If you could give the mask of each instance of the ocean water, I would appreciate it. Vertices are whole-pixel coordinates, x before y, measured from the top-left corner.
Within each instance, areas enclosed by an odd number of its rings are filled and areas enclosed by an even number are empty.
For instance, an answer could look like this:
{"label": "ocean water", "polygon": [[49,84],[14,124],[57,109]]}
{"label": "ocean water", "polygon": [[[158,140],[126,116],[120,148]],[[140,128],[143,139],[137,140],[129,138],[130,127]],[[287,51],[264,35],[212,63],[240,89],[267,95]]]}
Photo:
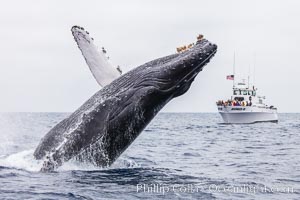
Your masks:
{"label": "ocean water", "polygon": [[245,125],[224,125],[217,113],[160,113],[117,161],[109,168],[102,169],[74,162],[67,163],[56,172],[50,173],[43,173],[39,172],[42,163],[33,159],[32,153],[42,137],[46,134],[48,130],[69,114],[67,113],[1,113],[0,118],[0,199],[300,199],[300,114],[279,114],[279,123],[261,123]]}

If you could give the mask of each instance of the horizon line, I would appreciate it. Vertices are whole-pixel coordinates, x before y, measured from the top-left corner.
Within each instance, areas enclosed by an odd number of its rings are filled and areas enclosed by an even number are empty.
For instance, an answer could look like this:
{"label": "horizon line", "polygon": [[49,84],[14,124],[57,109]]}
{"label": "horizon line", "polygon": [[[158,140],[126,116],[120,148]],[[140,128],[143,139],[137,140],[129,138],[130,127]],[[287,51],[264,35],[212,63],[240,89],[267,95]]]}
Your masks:
{"label": "horizon line", "polygon": [[[76,111],[0,111],[0,115],[2,113],[72,113]],[[210,114],[219,113],[216,111],[202,111],[196,112],[184,111],[186,112],[178,111],[163,111],[158,113],[168,113],[181,114],[185,114],[192,113],[190,114],[201,113],[205,113]],[[300,114],[300,112],[278,112],[278,114]]]}

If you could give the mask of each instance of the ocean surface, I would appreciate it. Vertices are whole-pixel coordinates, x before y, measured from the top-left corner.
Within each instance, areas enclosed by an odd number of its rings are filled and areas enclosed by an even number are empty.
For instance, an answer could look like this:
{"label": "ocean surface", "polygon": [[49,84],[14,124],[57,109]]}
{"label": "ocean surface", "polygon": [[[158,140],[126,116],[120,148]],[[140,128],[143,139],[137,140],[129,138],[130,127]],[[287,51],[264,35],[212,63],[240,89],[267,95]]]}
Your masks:
{"label": "ocean surface", "polygon": [[70,114],[66,113],[0,113],[0,199],[300,199],[300,114],[279,114],[279,123],[261,123],[245,125],[225,125],[217,113],[160,113],[134,142],[110,168],[103,169],[74,162],[67,163],[56,172],[48,173],[39,172],[42,163],[33,159],[32,153],[42,137],[55,125]]}

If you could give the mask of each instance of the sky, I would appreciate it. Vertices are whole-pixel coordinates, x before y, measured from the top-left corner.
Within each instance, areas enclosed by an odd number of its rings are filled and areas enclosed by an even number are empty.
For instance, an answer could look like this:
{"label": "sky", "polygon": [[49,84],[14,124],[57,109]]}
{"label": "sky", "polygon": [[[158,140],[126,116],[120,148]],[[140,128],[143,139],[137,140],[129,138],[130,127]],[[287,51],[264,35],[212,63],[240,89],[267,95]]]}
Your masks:
{"label": "sky", "polygon": [[299,87],[300,60],[299,56],[300,34],[300,1],[296,0],[226,0],[212,0],[208,1],[194,0],[179,1],[175,0],[135,0],[119,1],[111,0],[107,1],[47,0],[42,1],[34,0],[19,1],[12,0],[2,2],[0,9],[0,95],[0,112],[73,112],[100,89],[89,70],[73,38],[70,30],[73,25],[80,25],[90,32],[95,41],[97,46],[106,48],[113,64],[118,65],[126,72],[140,65],[153,59],[175,53],[176,47],[191,43],[196,41],[196,37],[200,32],[209,40],[218,45],[218,51],[211,61],[197,77],[188,92],[184,95],[172,100],[162,111],[167,112],[218,112],[215,103],[218,99],[229,98],[232,92],[232,81],[226,80],[226,75],[232,74],[233,56],[235,51],[236,75],[237,79],[246,78],[249,73],[255,80],[255,84],[258,88],[258,93],[267,97],[268,104],[277,106],[279,112],[300,112],[300,108],[297,104],[300,98]]}

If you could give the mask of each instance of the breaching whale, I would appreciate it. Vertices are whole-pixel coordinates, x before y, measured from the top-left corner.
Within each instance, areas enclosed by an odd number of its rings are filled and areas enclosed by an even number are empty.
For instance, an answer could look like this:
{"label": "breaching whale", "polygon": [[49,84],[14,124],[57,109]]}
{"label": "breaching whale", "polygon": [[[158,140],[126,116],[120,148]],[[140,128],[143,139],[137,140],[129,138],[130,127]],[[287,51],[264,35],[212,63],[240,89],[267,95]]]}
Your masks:
{"label": "breaching whale", "polygon": [[148,62],[122,75],[104,87],[83,104],[78,110],[52,128],[42,139],[34,153],[34,157],[39,160],[43,159],[44,163],[41,171],[53,171],[67,161],[74,159],[84,162],[88,162],[100,167],[106,167],[111,165],[126,149],[137,137],[155,116],[170,100],[183,94],[190,88],[191,84],[197,75],[215,54],[217,50],[217,46],[204,38],[196,43],[193,47],[181,53],[177,53]]}

